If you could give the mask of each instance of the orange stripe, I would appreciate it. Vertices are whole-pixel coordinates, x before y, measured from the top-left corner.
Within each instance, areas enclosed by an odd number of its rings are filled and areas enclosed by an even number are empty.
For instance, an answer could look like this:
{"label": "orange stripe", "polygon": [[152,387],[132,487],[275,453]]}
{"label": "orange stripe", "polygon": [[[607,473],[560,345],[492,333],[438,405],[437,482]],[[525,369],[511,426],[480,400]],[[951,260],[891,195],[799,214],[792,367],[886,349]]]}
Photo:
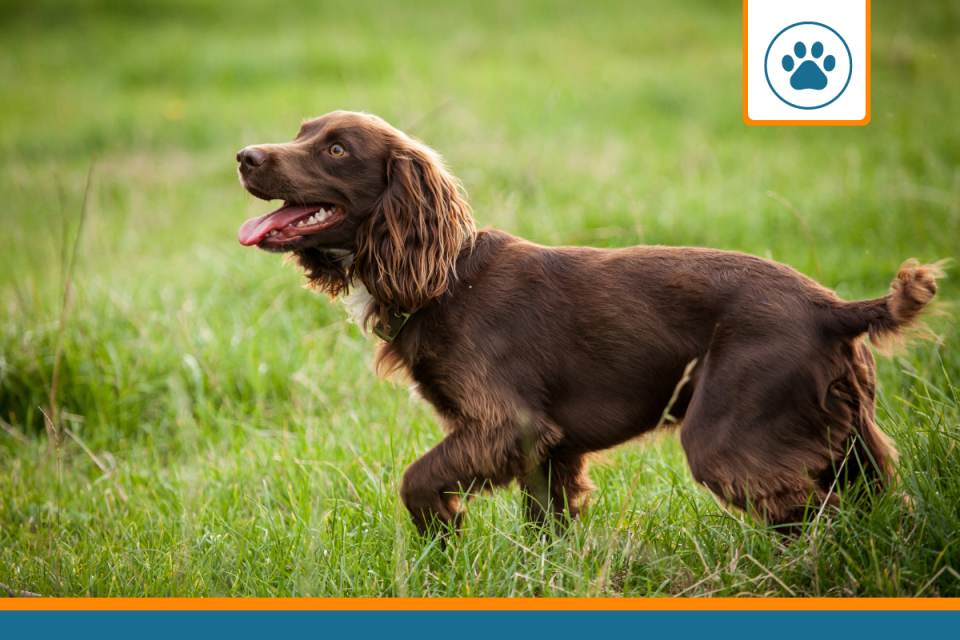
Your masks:
{"label": "orange stripe", "polygon": [[269,611],[401,611],[447,611],[451,610],[492,611],[518,610],[527,611],[580,610],[585,611],[803,611],[870,611],[891,610],[914,611],[960,611],[960,599],[942,598],[719,598],[707,599],[685,598],[373,598],[23,598],[0,599],[0,610],[119,611],[185,611],[189,610],[214,611],[254,610]]}

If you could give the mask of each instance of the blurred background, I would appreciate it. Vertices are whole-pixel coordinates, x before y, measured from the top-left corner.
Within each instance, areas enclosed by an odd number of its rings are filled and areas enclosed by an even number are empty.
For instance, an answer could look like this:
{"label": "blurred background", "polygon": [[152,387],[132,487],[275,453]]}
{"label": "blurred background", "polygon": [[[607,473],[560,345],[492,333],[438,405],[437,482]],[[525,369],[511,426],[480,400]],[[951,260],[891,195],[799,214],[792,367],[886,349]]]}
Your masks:
{"label": "blurred background", "polygon": [[[78,1],[0,2],[0,221],[0,583],[51,594],[436,594],[459,595],[682,593],[788,592],[751,564],[728,566],[730,542],[762,537],[774,563],[784,562],[777,542],[733,523],[703,534],[697,513],[723,514],[693,486],[673,440],[613,453],[593,474],[600,488],[594,518],[572,541],[535,551],[556,561],[530,570],[527,552],[504,541],[503,529],[520,528],[513,495],[478,502],[474,535],[458,552],[418,546],[395,495],[402,468],[439,439],[433,415],[401,386],[373,378],[373,343],[347,322],[341,307],[303,289],[301,275],[277,256],[239,247],[235,234],[242,220],[267,210],[237,183],[234,155],[245,144],[292,139],[301,120],[338,108],[374,112],[440,151],[469,192],[477,220],[545,244],[623,245],[653,243],[738,249],[785,262],[851,298],[881,295],[902,260],[954,257],[960,244],[960,2],[873,3],[872,122],[865,128],[750,128],[741,121],[741,4],[735,1],[625,2],[348,2]],[[949,593],[956,588],[958,507],[948,505],[914,550],[863,555],[858,569],[832,567],[814,580],[818,559],[785,565],[787,591],[836,594],[917,591]],[[957,329],[947,316],[931,321],[940,338],[881,364],[881,418],[889,432],[929,423],[957,434]],[[924,473],[948,483],[927,488],[944,499],[958,495],[960,480],[945,459]],[[925,439],[908,460],[933,460]],[[957,300],[956,283],[946,280],[941,299]],[[907,571],[871,571],[901,560]]]}

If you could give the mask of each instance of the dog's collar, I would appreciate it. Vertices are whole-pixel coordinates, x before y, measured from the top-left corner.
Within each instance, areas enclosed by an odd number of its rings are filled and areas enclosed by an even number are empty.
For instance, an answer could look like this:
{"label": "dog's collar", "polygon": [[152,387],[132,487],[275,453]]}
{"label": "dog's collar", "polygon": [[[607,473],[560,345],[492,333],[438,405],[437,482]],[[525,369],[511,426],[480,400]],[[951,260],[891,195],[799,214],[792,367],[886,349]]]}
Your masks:
{"label": "dog's collar", "polygon": [[373,333],[386,342],[393,342],[412,316],[412,313],[402,313],[390,312],[388,323],[379,320],[373,325]]}

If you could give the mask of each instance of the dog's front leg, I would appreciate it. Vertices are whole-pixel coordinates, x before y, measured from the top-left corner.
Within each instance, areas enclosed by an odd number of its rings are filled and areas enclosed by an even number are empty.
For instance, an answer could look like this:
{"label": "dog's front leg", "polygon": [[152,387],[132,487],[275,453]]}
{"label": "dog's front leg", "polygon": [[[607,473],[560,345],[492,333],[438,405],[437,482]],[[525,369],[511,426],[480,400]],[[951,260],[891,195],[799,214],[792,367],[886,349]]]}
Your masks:
{"label": "dog's front leg", "polygon": [[404,474],[401,489],[401,497],[421,534],[451,524],[458,526],[461,513],[459,497],[461,493],[478,492],[492,487],[509,483],[518,473],[517,467],[521,462],[519,448],[509,441],[502,441],[497,436],[502,430],[463,430],[450,434],[440,443],[412,464]]}

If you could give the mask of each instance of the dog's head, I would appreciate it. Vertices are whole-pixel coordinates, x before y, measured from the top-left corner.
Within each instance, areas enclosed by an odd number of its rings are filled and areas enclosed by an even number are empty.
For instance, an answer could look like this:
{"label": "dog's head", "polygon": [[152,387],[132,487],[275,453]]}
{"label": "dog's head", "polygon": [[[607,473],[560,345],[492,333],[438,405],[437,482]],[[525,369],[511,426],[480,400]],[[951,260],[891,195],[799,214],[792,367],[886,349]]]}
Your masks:
{"label": "dog's head", "polygon": [[243,223],[238,235],[241,244],[279,252],[293,252],[307,271],[307,275],[316,286],[334,295],[348,287],[352,278],[359,278],[381,306],[396,312],[412,312],[445,291],[459,252],[473,238],[474,228],[469,208],[456,182],[433,151],[377,117],[360,113],[336,111],[304,123],[295,139],[289,143],[247,146],[237,154],[241,182],[250,193],[265,200],[283,200],[281,208]]}

